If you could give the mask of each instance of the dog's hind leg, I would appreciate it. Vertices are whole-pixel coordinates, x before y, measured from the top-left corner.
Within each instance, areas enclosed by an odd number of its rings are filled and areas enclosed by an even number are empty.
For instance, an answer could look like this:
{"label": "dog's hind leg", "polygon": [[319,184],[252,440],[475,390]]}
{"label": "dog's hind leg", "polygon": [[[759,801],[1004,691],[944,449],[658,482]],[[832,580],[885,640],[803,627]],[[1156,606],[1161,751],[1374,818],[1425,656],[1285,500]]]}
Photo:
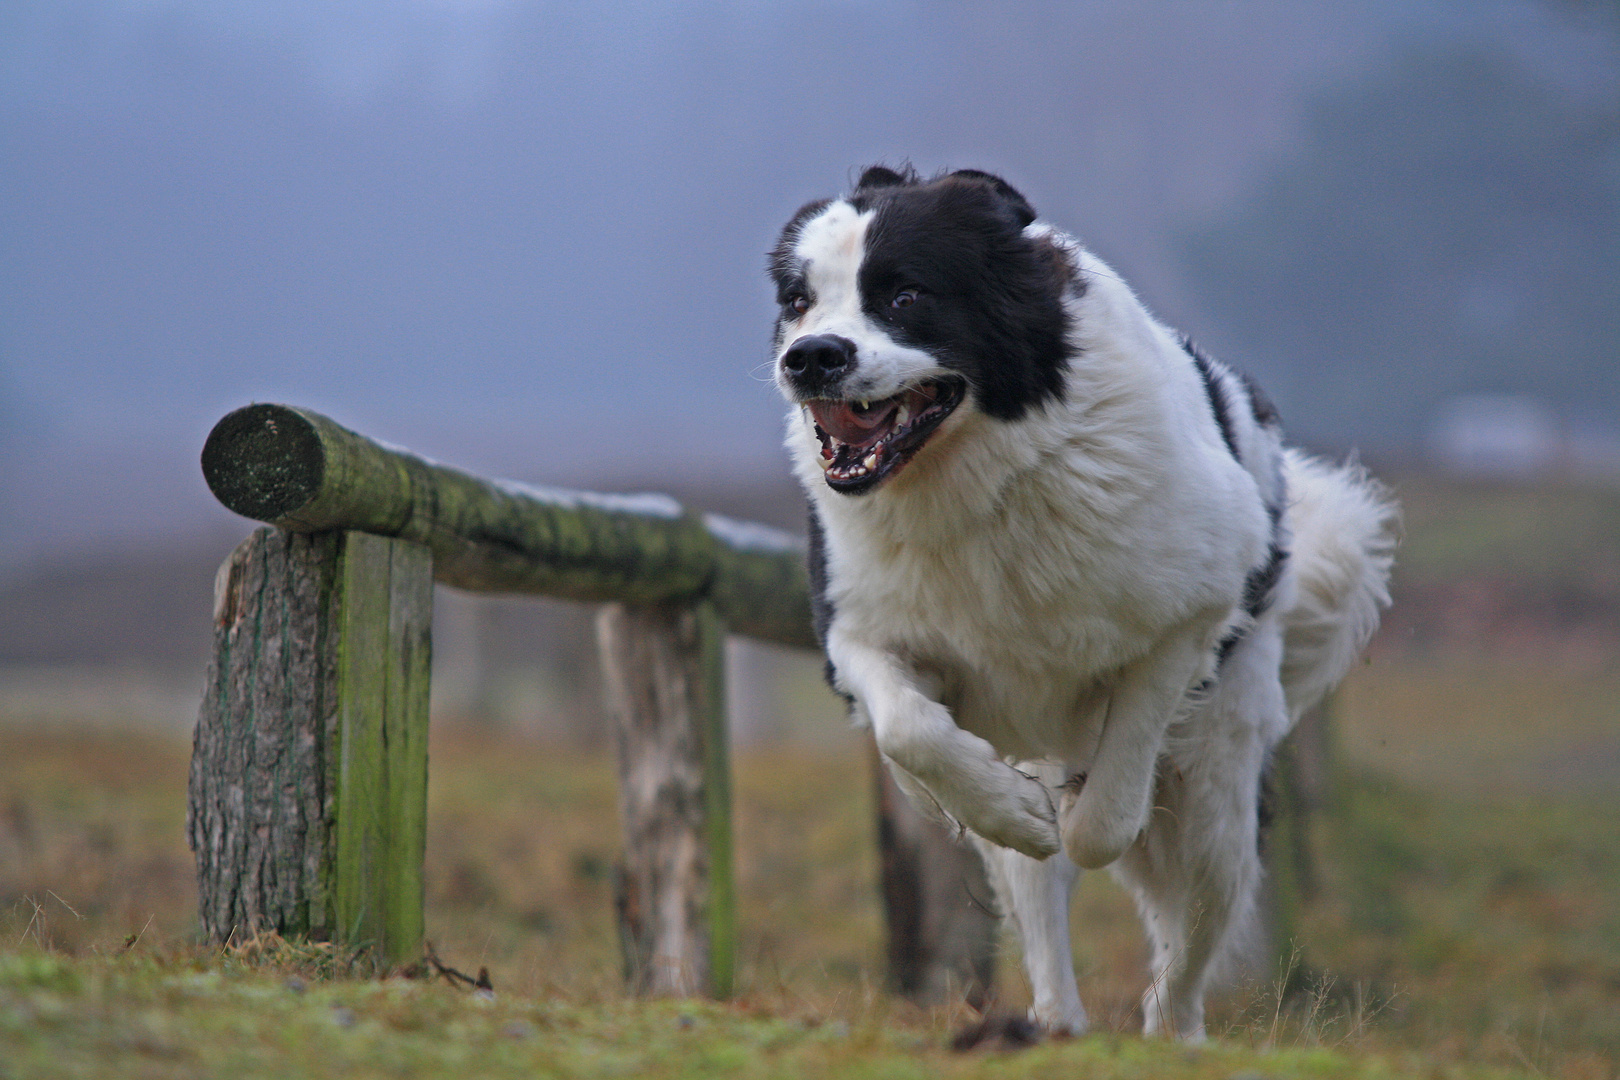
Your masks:
{"label": "dog's hind leg", "polygon": [[1266,625],[1229,656],[1211,699],[1173,733],[1160,764],[1150,825],[1112,870],[1131,891],[1153,945],[1152,981],[1143,998],[1144,1030],[1201,1042],[1204,1036],[1204,994],[1213,972],[1241,938],[1254,909],[1261,872],[1257,843],[1260,775],[1267,750],[1267,732],[1277,729],[1285,709],[1276,671],[1281,645],[1276,626]]}
{"label": "dog's hind leg", "polygon": [[[1069,934],[1069,899],[1080,870],[1062,853],[1038,861],[1015,851],[975,837],[976,846],[985,862],[1003,915],[1011,920],[1021,939],[1024,966],[1034,995],[1029,1018],[1052,1033],[1079,1035],[1087,1029],[1088,1021],[1078,993]],[[1019,768],[1055,786],[1063,780],[1062,767],[1023,765]]]}

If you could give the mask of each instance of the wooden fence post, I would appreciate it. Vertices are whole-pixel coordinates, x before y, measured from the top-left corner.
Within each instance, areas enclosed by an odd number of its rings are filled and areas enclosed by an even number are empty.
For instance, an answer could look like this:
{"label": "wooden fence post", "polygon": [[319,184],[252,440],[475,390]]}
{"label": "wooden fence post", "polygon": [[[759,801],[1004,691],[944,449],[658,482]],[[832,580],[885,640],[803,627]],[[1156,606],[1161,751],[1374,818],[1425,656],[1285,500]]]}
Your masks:
{"label": "wooden fence post", "polygon": [[967,843],[921,813],[899,789],[880,756],[875,743],[868,739],[876,795],[881,887],[887,931],[887,977],[890,989],[922,1005],[962,999],[981,1009],[993,996],[995,956],[999,921],[995,911],[995,897],[979,854]]}
{"label": "wooden fence post", "polygon": [[1269,949],[1254,958],[1263,975],[1279,973],[1291,983],[1299,979],[1303,910],[1316,896],[1318,886],[1313,833],[1316,821],[1333,800],[1337,786],[1334,746],[1334,698],[1332,694],[1303,715],[1293,731],[1276,748],[1267,782],[1270,817],[1261,840],[1266,873],[1261,901]]}
{"label": "wooden fence post", "polygon": [[187,834],[198,864],[200,916],[205,933],[218,942],[264,930],[344,943],[387,965],[416,951],[422,937],[432,556],[421,544],[355,532],[296,534],[265,528],[245,540],[222,567],[216,583],[214,653],[195,736],[189,786]]}
{"label": "wooden fence post", "polygon": [[711,606],[608,604],[599,613],[598,632],[607,708],[615,723],[619,756],[621,813],[626,842],[616,895],[627,983],[638,993],[661,996],[693,996],[705,992],[723,999],[731,994],[735,946],[735,902],[731,858],[730,786],[723,676],[723,628]]}

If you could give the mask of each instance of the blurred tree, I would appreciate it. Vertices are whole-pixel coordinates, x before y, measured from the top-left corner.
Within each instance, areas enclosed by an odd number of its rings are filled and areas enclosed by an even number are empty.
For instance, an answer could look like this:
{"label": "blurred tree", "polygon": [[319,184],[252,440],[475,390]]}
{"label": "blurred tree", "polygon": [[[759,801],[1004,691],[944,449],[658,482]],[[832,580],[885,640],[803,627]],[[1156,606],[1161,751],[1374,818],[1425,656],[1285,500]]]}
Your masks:
{"label": "blurred tree", "polygon": [[1414,446],[1439,399],[1474,389],[1533,393],[1547,397],[1564,415],[1612,424],[1620,403],[1620,105],[1614,97],[1615,72],[1568,70],[1568,84],[1552,85],[1509,55],[1472,49],[1431,49],[1404,54],[1378,76],[1329,92],[1310,110],[1300,146],[1235,218],[1188,239],[1189,275],[1212,314],[1207,342],[1253,372],[1274,391],[1294,432],[1327,445]]}

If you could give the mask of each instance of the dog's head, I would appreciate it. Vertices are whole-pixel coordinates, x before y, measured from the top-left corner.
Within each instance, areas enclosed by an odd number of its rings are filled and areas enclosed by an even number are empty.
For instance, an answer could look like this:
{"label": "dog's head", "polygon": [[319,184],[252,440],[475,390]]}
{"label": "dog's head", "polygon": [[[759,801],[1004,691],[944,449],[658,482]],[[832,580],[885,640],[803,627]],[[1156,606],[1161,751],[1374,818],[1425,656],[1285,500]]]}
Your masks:
{"label": "dog's head", "polygon": [[1070,350],[1064,297],[1073,276],[1072,262],[1041,228],[1029,229],[1037,216],[1026,199],[1000,178],[973,170],[954,171],[924,182],[912,170],[865,169],[852,195],[808,204],[786,225],[770,260],[780,310],[776,331],[776,378],[785,398],[809,410],[827,482],[835,491],[853,495],[868,492],[903,468],[960,408],[970,408],[1007,423],[1061,395]]}

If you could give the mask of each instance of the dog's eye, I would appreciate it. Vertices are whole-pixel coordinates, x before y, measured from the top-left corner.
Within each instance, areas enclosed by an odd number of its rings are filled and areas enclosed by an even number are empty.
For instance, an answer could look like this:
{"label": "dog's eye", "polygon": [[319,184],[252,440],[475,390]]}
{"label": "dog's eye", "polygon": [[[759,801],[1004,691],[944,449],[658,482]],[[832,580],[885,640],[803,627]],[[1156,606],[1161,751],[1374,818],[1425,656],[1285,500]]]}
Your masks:
{"label": "dog's eye", "polygon": [[795,294],[787,298],[785,306],[800,316],[807,312],[810,306],[810,302],[806,296],[802,294]]}
{"label": "dog's eye", "polygon": [[895,308],[905,308],[910,306],[916,302],[918,298],[918,293],[914,290],[907,289],[898,293],[891,302],[891,306]]}

